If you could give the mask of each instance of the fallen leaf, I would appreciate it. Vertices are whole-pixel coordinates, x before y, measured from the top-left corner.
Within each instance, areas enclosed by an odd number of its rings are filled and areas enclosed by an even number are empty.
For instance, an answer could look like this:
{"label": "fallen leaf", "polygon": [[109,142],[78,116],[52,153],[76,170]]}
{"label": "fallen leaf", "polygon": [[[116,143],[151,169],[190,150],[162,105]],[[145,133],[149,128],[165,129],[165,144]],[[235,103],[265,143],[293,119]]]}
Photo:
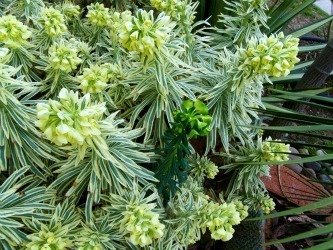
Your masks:
{"label": "fallen leaf", "polygon": [[[319,183],[314,182],[310,179],[300,174],[296,173],[290,169],[284,166],[271,166],[270,173],[271,177],[266,177],[262,178],[262,180],[269,191],[279,196],[284,197],[289,201],[299,206],[303,206],[312,203],[321,199],[322,198],[329,197],[330,193]],[[326,207],[312,211],[318,213],[327,214],[332,211],[333,207]]]}

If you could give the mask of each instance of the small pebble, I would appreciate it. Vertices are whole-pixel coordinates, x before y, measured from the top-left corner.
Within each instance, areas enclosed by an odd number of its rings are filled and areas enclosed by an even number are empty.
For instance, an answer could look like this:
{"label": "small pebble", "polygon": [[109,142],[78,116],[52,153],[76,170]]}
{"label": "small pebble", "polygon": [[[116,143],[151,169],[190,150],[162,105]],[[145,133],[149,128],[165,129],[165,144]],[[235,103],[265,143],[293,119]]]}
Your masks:
{"label": "small pebble", "polygon": [[333,183],[330,179],[329,176],[328,176],[324,174],[320,174],[318,177],[318,179],[324,182],[332,182],[332,185]]}
{"label": "small pebble", "polygon": [[321,169],[321,165],[317,162],[311,162],[309,163],[304,163],[304,167],[306,167],[306,168],[314,170],[315,172],[319,172]]}
{"label": "small pebble", "polygon": [[300,150],[299,148],[299,152],[300,154],[309,155],[309,153],[308,149],[301,148]]}
{"label": "small pebble", "polygon": [[297,173],[301,173],[303,168],[301,165],[297,164],[286,164],[285,166]]}
{"label": "small pebble", "polygon": [[299,152],[296,148],[292,147],[289,148],[292,154],[299,154]]}
{"label": "small pebble", "polygon": [[323,150],[317,150],[316,153],[318,156],[323,156],[328,154]]}
{"label": "small pebble", "polygon": [[307,177],[311,179],[314,179],[312,178],[316,179],[316,174],[314,170],[310,169],[303,169],[301,173],[302,174]]}
{"label": "small pebble", "polygon": [[331,166],[331,164],[327,162],[320,162],[320,163],[322,167],[326,167],[327,168]]}
{"label": "small pebble", "polygon": [[[289,160],[298,160],[302,159],[302,157],[295,155],[290,154],[289,156]],[[303,166],[303,163],[297,163],[302,166]]]}

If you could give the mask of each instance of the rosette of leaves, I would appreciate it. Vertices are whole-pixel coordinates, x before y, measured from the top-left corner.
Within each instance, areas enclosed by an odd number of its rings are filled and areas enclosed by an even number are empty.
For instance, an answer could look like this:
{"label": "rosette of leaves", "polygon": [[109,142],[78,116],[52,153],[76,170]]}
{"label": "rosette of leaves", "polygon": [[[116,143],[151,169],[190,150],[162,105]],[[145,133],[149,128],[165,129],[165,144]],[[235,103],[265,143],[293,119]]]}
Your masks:
{"label": "rosette of leaves", "polygon": [[181,106],[181,110],[175,111],[174,116],[174,122],[171,128],[165,132],[163,139],[163,147],[160,153],[161,157],[158,162],[155,172],[156,178],[160,181],[157,185],[159,191],[163,197],[165,203],[170,199],[170,195],[173,196],[181,185],[186,181],[190,167],[187,158],[190,154],[190,150],[189,139],[207,135],[209,133],[211,118],[208,113],[208,109],[206,105],[199,100],[191,101],[193,100],[185,100]]}
{"label": "rosette of leaves", "polygon": [[78,212],[74,205],[73,205],[67,200],[62,203],[59,203],[55,208],[54,212],[48,216],[48,218],[43,220],[39,220],[33,217],[29,219],[25,219],[24,222],[30,234],[27,235],[27,239],[24,243],[24,249],[30,250],[37,249],[50,249],[63,250],[68,249],[74,246],[75,236],[78,230],[78,226],[81,220]]}
{"label": "rosette of leaves", "polygon": [[41,135],[34,126],[34,122],[36,117],[32,108],[23,104],[19,98],[29,98],[30,94],[36,93],[36,87],[27,83],[11,78],[17,72],[16,68],[4,64],[8,58],[8,50],[0,49],[0,70],[1,74],[0,81],[0,171],[12,171],[28,165],[31,166],[31,171],[44,180],[50,173],[49,169],[44,159],[56,161],[55,156],[63,154],[60,151],[41,139]]}
{"label": "rosette of leaves", "polygon": [[160,222],[164,217],[164,210],[158,193],[154,186],[151,184],[140,187],[136,179],[128,188],[124,188],[119,194],[110,193],[109,195],[103,195],[102,198],[106,204],[103,208],[108,212],[112,224],[116,226],[129,243],[136,246],[145,247],[162,238],[164,231],[165,225]]}
{"label": "rosette of leaves", "polygon": [[5,181],[1,182],[0,189],[0,248],[3,249],[13,250],[18,248],[22,242],[26,239],[26,235],[25,230],[23,230],[24,225],[22,222],[23,219],[33,218],[40,219],[45,219],[45,211],[53,209],[53,206],[49,205],[49,201],[54,198],[55,193],[51,190],[41,186],[36,186],[33,184],[35,176],[31,175],[23,175],[28,171],[29,167],[25,167],[13,172]]}
{"label": "rosette of leaves", "polygon": [[123,237],[119,234],[118,230],[113,223],[110,223],[109,215],[103,210],[99,209],[94,211],[94,218],[88,222],[82,223],[82,227],[77,231],[75,239],[75,245],[78,250],[100,250],[104,249],[111,250],[125,250],[124,241]]}

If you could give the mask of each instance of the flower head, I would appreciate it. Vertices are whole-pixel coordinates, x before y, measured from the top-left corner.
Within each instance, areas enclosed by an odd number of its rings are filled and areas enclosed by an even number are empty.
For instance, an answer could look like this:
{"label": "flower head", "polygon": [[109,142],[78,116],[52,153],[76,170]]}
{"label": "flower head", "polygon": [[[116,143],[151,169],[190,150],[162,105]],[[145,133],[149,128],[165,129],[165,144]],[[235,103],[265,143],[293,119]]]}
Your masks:
{"label": "flower head", "polygon": [[79,17],[81,11],[80,10],[80,6],[74,4],[70,2],[66,2],[61,5],[62,14],[63,13],[65,18],[67,21],[72,20]]}
{"label": "flower head", "polygon": [[15,16],[9,15],[5,15],[1,17],[0,18],[0,43],[4,43],[8,48],[17,48],[23,46],[27,44],[27,40],[31,37],[31,32],[28,27],[21,22],[17,20]]}
{"label": "flower head", "polygon": [[267,195],[262,198],[261,199],[259,205],[260,203],[260,208],[262,209],[265,214],[268,214],[275,209],[275,204],[272,198],[271,198]]}
{"label": "flower head", "polygon": [[265,161],[287,161],[289,158],[288,153],[290,153],[290,145],[288,144],[280,143],[279,140],[274,140],[274,142],[270,136],[267,140],[263,142],[262,147],[262,160]]}
{"label": "flower head", "polygon": [[188,3],[186,1],[182,0],[151,0],[151,5],[158,10],[166,13],[172,17],[176,19],[178,19],[178,16],[183,9],[185,8]]}
{"label": "flower head", "polygon": [[73,71],[73,70],[77,68],[78,64],[80,64],[82,60],[78,57],[78,51],[76,47],[68,45],[65,45],[64,41],[62,41],[58,43],[54,43],[49,49],[49,57],[48,59],[49,63],[49,67],[53,69],[63,71],[67,73],[69,73]]}
{"label": "flower head", "polygon": [[289,75],[290,71],[299,60],[297,57],[298,51],[298,47],[299,39],[288,36],[286,38],[282,32],[277,35],[265,36],[259,39],[255,37],[248,41],[247,48],[241,50],[241,63],[239,67],[240,70],[244,70],[246,74],[251,75],[264,75],[278,77]]}
{"label": "flower head", "polygon": [[60,146],[70,144],[74,146],[80,146],[90,142],[93,138],[101,135],[99,120],[101,121],[103,114],[106,110],[105,103],[93,104],[90,99],[90,95],[86,94],[80,99],[77,92],[69,91],[63,87],[59,94],[59,101],[50,99],[47,103],[37,103],[37,116],[38,120],[35,125],[42,130],[47,139]]}
{"label": "flower head", "polygon": [[174,23],[170,21],[170,17],[165,15],[162,12],[155,20],[153,15],[153,11],[147,12],[143,10],[138,10],[135,16],[134,16],[129,20],[125,21],[121,26],[118,35],[120,44],[129,51],[136,52],[140,54],[141,59],[151,59],[154,55],[159,53],[165,43],[166,43],[170,36],[171,32],[175,25]]}
{"label": "flower head", "polygon": [[106,27],[108,26],[111,19],[111,16],[109,12],[109,8],[104,7],[104,5],[99,3],[93,3],[95,4],[91,4],[86,8],[88,8],[88,12],[87,17],[90,24],[99,27]]}
{"label": "flower head", "polygon": [[60,11],[53,8],[54,7],[51,7],[47,8],[43,8],[41,14],[41,19],[40,21],[47,35],[53,38],[59,37],[63,35],[66,31],[67,33],[67,28],[65,24],[65,19],[63,15]]}
{"label": "flower head", "polygon": [[56,232],[51,231],[44,225],[43,224],[41,230],[37,233],[32,234],[27,236],[30,241],[25,247],[25,249],[30,250],[63,250],[68,249],[72,246],[72,242],[66,235],[66,228],[62,227],[59,223],[54,227],[57,228],[62,228],[62,232],[59,231],[55,233]]}
{"label": "flower head", "polygon": [[107,86],[108,80],[108,71],[106,67],[102,65],[94,65],[89,68],[84,68],[83,71],[83,75],[79,76],[78,79],[80,82],[80,87],[84,94],[85,93],[99,93],[103,91]]}
{"label": "flower head", "polygon": [[231,227],[240,223],[241,221],[240,213],[237,210],[237,206],[233,203],[227,203],[219,204],[214,202],[210,202],[202,209],[202,213],[203,221],[202,228],[205,229],[206,227],[210,230],[212,239],[218,240],[227,241],[231,239],[235,230]]}
{"label": "flower head", "polygon": [[152,211],[154,205],[150,204],[141,204],[136,206],[128,206],[126,211],[123,212],[124,217],[121,221],[121,230],[125,232],[130,234],[130,240],[134,245],[138,245],[142,247],[146,246],[152,243],[153,240],[161,238],[163,235],[163,230],[165,227],[159,220],[159,214]]}

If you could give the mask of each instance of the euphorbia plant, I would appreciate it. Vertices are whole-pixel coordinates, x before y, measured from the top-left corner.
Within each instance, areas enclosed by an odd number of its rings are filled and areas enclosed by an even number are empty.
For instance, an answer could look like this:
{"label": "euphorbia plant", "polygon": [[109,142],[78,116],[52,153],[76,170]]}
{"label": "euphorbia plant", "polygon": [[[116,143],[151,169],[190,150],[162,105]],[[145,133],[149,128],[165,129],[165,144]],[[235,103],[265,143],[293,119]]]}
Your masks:
{"label": "euphorbia plant", "polygon": [[[248,216],[248,210],[261,209],[268,213],[274,206],[259,178],[268,174],[270,167],[262,161],[285,160],[288,147],[281,142],[261,142],[258,129],[248,126],[261,124],[255,108],[263,106],[261,99],[262,84],[271,77],[287,76],[297,62],[298,39],[278,33],[267,36],[261,31],[267,19],[265,2],[243,0],[238,4],[229,4],[235,16],[223,16],[225,31],[203,27],[207,22],[195,22],[196,1],[181,0],[137,1],[111,1],[111,7],[102,3],[93,3],[84,10],[68,0],[61,4],[53,4],[37,0],[16,0],[7,7],[1,5],[0,32],[1,55],[0,64],[0,176],[6,191],[0,201],[7,197],[8,183],[15,179],[20,188],[45,191],[38,201],[32,203],[28,214],[16,215],[12,219],[0,222],[8,225],[0,229],[0,247],[14,250],[17,246],[24,249],[183,249],[198,241],[207,230],[212,239],[227,241],[231,239],[237,225]],[[234,176],[229,182],[229,189],[217,194],[205,188],[205,180],[224,174],[225,169]],[[207,139],[206,155],[199,155],[191,143],[191,138]],[[243,29],[243,11],[247,11],[246,18],[256,20]],[[223,156],[223,161],[214,162],[210,155],[215,153],[217,157]],[[10,224],[17,230],[12,236]],[[25,193],[22,200],[29,205]],[[10,197],[16,194],[10,190]]]}

